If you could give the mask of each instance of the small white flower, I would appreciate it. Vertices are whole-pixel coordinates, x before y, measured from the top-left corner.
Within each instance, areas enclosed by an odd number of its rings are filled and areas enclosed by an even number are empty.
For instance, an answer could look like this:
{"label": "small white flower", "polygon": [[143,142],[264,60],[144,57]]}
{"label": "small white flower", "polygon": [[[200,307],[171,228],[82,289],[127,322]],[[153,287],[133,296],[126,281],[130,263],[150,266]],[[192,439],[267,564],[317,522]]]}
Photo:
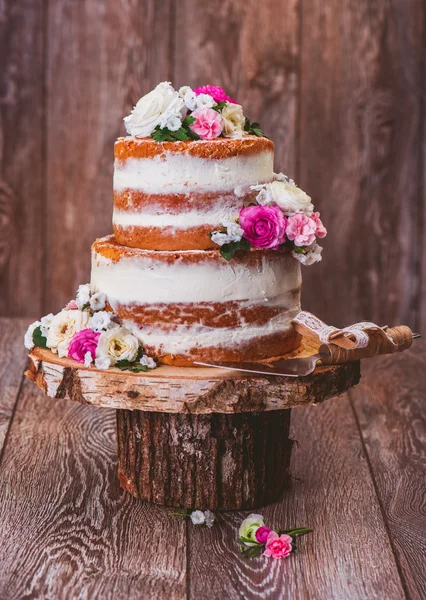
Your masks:
{"label": "small white flower", "polygon": [[48,334],[52,321],[54,317],[53,313],[51,313],[47,315],[43,317],[42,317],[40,326],[42,335],[47,338]]}
{"label": "small white flower", "polygon": [[321,255],[323,248],[315,242],[309,247],[309,251],[306,254],[298,253],[293,250],[291,254],[295,258],[304,266],[309,266],[318,262],[322,260],[322,256]]}
{"label": "small white flower", "polygon": [[106,294],[101,292],[100,292],[93,294],[93,295],[90,299],[90,306],[93,311],[98,311],[104,309],[106,304]]}
{"label": "small white flower", "polygon": [[41,321],[36,321],[29,326],[25,334],[24,339],[24,344],[26,349],[30,350],[34,347],[33,336],[35,329],[41,325]]}
{"label": "small white flower", "polygon": [[179,90],[179,95],[183,98],[185,105],[186,106],[188,110],[193,111],[195,110],[197,106],[197,101],[196,103],[197,96],[193,91],[190,86],[182,86]]}
{"label": "small white flower", "polygon": [[153,369],[157,367],[155,360],[148,356],[144,354],[139,361],[142,366],[145,366],[149,368],[149,369]]}
{"label": "small white flower", "polygon": [[207,94],[198,94],[196,97],[196,108],[212,108],[216,103],[213,98],[213,97]]}
{"label": "small white flower", "polygon": [[225,221],[221,224],[226,228],[226,233],[217,231],[212,233],[211,236],[212,241],[220,246],[234,242],[240,241],[242,237],[244,232],[242,228],[234,221]]}
{"label": "small white flower", "polygon": [[95,313],[90,319],[89,324],[89,328],[96,332],[99,332],[103,330],[107,330],[112,322],[111,320],[110,313],[102,310]]}
{"label": "small white flower", "polygon": [[76,300],[77,305],[80,310],[81,310],[84,305],[89,303],[90,301],[91,292],[90,288],[90,284],[83,284],[85,285],[80,285],[77,291]]}
{"label": "small white flower", "polygon": [[130,331],[123,327],[116,327],[107,331],[103,331],[100,335],[96,352],[96,357],[108,357],[113,365],[120,360],[127,360],[131,362],[135,360],[138,352],[139,346],[138,340]]}
{"label": "small white flower", "polygon": [[170,115],[166,121],[165,126],[166,127],[171,131],[176,131],[180,129],[182,125],[181,117],[174,115],[171,116]]}
{"label": "small white flower", "polygon": [[184,101],[169,82],[162,82],[153,90],[141,98],[137,103],[130,115],[124,118],[125,124],[128,134],[141,138],[149,136],[157,126],[164,127],[169,118],[175,116],[180,118],[185,111],[185,105]]}
{"label": "small white flower", "polygon": [[207,510],[205,511],[204,512],[205,519],[205,523],[210,529],[213,525],[215,520],[215,516],[211,511]]}
{"label": "small white flower", "polygon": [[84,363],[85,367],[90,367],[93,361],[92,355],[90,351],[87,351],[84,356]]}
{"label": "small white flower", "polygon": [[107,357],[97,357],[94,362],[97,369],[102,370],[108,370],[111,365],[111,360]]}
{"label": "small white flower", "polygon": [[204,524],[206,520],[205,515],[201,510],[196,510],[192,512],[190,516],[191,520],[194,525],[199,525]]}
{"label": "small white flower", "polygon": [[82,329],[87,328],[90,316],[88,312],[79,310],[63,310],[56,315],[53,319],[50,326],[47,339],[47,345],[53,352],[58,353],[59,357],[67,356],[69,343],[74,334]]}
{"label": "small white flower", "polygon": [[230,236],[226,233],[217,231],[212,233],[210,237],[212,241],[220,246],[227,244],[228,244],[232,241]]}
{"label": "small white flower", "polygon": [[227,103],[221,112],[223,128],[223,133],[224,137],[235,138],[242,138],[245,134],[244,130],[245,122],[245,115],[244,117],[242,106],[238,104]]}

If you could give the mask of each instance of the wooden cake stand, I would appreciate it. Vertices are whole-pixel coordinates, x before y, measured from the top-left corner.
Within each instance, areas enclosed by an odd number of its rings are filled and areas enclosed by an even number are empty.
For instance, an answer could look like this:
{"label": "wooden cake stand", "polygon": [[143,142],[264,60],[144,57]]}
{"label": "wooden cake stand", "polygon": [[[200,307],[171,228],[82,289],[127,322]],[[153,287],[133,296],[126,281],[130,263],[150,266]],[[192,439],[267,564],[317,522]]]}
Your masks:
{"label": "wooden cake stand", "polygon": [[[309,376],[300,378],[255,375],[211,368],[190,368],[162,366],[147,373],[134,373],[112,369],[105,371],[85,367],[69,358],[60,358],[46,349],[36,348],[29,353],[30,365],[26,375],[52,398],[65,398],[85,404],[116,409],[117,423],[118,476],[122,487],[138,498],[158,504],[177,507],[218,510],[245,509],[259,507],[278,500],[284,491],[293,442],[289,437],[291,408],[318,403],[342,393],[360,381],[360,362],[319,367]],[[303,337],[301,346],[288,357],[313,355],[317,350],[315,343]]]}

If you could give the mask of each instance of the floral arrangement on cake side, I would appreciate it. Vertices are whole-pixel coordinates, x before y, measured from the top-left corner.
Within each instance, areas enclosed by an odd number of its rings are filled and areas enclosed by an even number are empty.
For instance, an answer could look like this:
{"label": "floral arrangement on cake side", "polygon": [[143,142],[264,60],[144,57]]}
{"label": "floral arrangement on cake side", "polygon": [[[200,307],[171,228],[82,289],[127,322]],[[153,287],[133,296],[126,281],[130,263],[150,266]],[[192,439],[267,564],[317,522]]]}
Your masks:
{"label": "floral arrangement on cake side", "polygon": [[183,86],[177,92],[170,82],[162,82],[153,90],[141,98],[128,116],[124,118],[126,129],[129,134],[138,138],[152,137],[156,142],[198,140],[211,140],[219,137],[232,138],[240,138],[246,135],[255,135],[260,137],[264,135],[258,123],[251,123],[249,119],[245,117],[242,106],[228,96],[221,87],[208,85],[203,86],[193,89],[188,86]]}
{"label": "floral arrangement on cake side", "polygon": [[134,372],[145,372],[158,366],[155,360],[144,353],[144,349],[137,338],[126,328],[120,325],[114,313],[107,309],[107,299],[105,293],[93,293],[89,284],[79,286],[75,299],[70,301],[57,315],[50,314],[31,324],[28,328],[24,338],[25,347],[29,350],[35,347],[47,348],[60,357],[68,357],[82,364],[88,368],[93,366],[101,370],[106,370],[113,367]]}
{"label": "floral arrangement on cake side", "polygon": [[250,190],[254,193],[253,202],[241,209],[238,217],[231,221],[222,222],[224,229],[210,233],[212,241],[219,245],[221,254],[226,260],[230,260],[238,250],[250,250],[250,248],[277,249],[281,247],[290,248],[292,256],[304,265],[311,265],[321,260],[322,247],[317,244],[317,238],[325,238],[327,231],[320,218],[320,213],[315,211],[310,197],[291,180],[280,172],[272,182],[251,186],[246,190],[236,190],[236,192],[243,193]]}

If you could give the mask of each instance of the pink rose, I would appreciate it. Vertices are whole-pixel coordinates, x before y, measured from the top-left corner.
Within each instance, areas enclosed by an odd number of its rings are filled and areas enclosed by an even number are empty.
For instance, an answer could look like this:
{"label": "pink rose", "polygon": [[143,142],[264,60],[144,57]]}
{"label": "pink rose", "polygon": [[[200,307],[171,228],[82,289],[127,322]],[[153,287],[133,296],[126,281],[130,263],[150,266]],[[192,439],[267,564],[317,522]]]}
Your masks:
{"label": "pink rose", "polygon": [[286,534],[278,535],[275,531],[271,531],[268,536],[266,543],[265,550],[263,555],[267,557],[272,557],[278,559],[286,557],[291,553],[292,549],[292,538]]}
{"label": "pink rose", "polygon": [[253,247],[262,248],[269,248],[276,249],[281,244],[285,242],[285,233],[287,224],[287,220],[280,208],[277,206],[266,206],[254,205],[241,209],[239,217],[239,223],[244,232],[244,236]]}
{"label": "pink rose", "polygon": [[90,329],[82,329],[74,334],[70,342],[68,350],[68,356],[79,362],[84,363],[86,353],[90,352],[93,360],[95,359],[98,342],[100,336],[100,332],[95,332]]}
{"label": "pink rose", "polygon": [[316,233],[317,237],[322,238],[326,237],[327,231],[322,222],[320,218],[320,214],[319,212],[315,212],[311,215],[311,219],[315,222],[316,226]]}
{"label": "pink rose", "polygon": [[212,108],[198,108],[190,114],[197,120],[189,127],[203,139],[211,140],[219,136],[222,131],[222,120],[220,114]]}
{"label": "pink rose", "polygon": [[206,94],[211,96],[216,103],[223,102],[227,102],[236,104],[237,102],[229,97],[221,87],[215,86],[206,85],[200,87],[193,90],[196,95],[202,94]]}
{"label": "pink rose", "polygon": [[255,530],[255,537],[257,541],[261,544],[265,544],[271,531],[272,530],[268,527],[266,526],[262,526]]}
{"label": "pink rose", "polygon": [[304,214],[300,213],[296,213],[296,214],[288,218],[288,224],[286,230],[286,235],[289,240],[294,240],[294,244],[297,246],[309,246],[314,242],[317,228],[316,222],[311,218]]}
{"label": "pink rose", "polygon": [[78,310],[78,306],[75,300],[71,300],[64,308],[63,310]]}

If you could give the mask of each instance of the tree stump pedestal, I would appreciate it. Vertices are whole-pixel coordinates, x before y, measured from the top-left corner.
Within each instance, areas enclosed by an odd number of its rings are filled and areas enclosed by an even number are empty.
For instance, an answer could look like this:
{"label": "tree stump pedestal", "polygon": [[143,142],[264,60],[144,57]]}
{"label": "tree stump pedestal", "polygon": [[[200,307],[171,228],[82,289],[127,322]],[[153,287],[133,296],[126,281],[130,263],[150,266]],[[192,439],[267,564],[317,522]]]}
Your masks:
{"label": "tree stump pedestal", "polygon": [[[258,508],[279,499],[284,492],[293,442],[289,437],[291,408],[304,405],[315,404],[342,393],[360,381],[360,362],[319,367],[310,376],[297,378],[246,374],[211,368],[190,368],[162,366],[147,373],[137,374],[111,369],[104,371],[85,367],[69,358],[60,358],[46,349],[36,348],[29,353],[30,365],[26,375],[50,396],[117,410],[117,436],[118,474],[121,486],[136,497],[150,502],[173,507],[221,510]],[[303,338],[300,348],[287,357],[311,355],[317,351],[315,344]]]}

